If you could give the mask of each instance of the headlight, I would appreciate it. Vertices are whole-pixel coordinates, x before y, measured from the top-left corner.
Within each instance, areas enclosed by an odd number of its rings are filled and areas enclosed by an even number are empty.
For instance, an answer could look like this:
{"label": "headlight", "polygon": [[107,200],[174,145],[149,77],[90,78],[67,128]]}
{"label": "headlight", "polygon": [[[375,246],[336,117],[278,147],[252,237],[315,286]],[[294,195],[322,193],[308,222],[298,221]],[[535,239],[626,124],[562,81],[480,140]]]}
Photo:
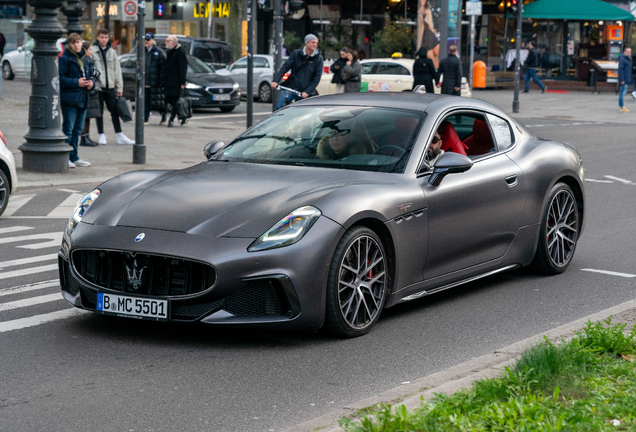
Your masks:
{"label": "headlight", "polygon": [[256,240],[248,247],[248,252],[253,252],[277,248],[291,245],[299,241],[317,220],[321,216],[321,212],[317,208],[310,206],[304,206],[293,211],[282,219]]}
{"label": "headlight", "polygon": [[239,89],[239,85],[238,83],[234,83],[233,85],[233,89],[235,90]]}
{"label": "headlight", "polygon": [[80,222],[83,216],[98,197],[101,192],[99,189],[96,189],[91,192],[87,194],[79,200],[68,223],[67,232],[70,235],[74,230]]}
{"label": "headlight", "polygon": [[203,86],[188,82],[186,85],[186,88],[189,89],[199,89],[203,88]]}

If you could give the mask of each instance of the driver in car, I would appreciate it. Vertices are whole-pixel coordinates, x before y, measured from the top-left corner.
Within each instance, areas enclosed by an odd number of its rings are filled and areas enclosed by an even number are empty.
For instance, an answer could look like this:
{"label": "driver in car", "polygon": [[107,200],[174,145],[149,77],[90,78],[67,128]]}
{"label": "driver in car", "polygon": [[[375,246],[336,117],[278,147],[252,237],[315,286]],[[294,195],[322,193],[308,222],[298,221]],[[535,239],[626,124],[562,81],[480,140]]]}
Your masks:
{"label": "driver in car", "polygon": [[349,135],[351,131],[350,129],[344,129],[344,130],[335,128],[328,134],[322,137],[319,142],[316,150],[318,158],[325,160],[338,160],[350,155],[359,154],[367,154],[367,150],[366,146],[355,138],[352,139]]}
{"label": "driver in car", "polygon": [[445,152],[441,149],[442,145],[442,141],[440,132],[441,131],[437,130],[427,150],[427,155],[426,159],[431,167],[434,166],[435,161]]}

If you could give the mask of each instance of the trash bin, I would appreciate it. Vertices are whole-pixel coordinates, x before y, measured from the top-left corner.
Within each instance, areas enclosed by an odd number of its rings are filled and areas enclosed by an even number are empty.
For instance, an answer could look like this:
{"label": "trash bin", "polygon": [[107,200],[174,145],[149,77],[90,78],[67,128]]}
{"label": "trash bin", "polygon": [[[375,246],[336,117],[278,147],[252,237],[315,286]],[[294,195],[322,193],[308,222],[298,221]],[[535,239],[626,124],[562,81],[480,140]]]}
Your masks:
{"label": "trash bin", "polygon": [[473,65],[473,88],[486,88],[486,64],[482,61],[476,61]]}

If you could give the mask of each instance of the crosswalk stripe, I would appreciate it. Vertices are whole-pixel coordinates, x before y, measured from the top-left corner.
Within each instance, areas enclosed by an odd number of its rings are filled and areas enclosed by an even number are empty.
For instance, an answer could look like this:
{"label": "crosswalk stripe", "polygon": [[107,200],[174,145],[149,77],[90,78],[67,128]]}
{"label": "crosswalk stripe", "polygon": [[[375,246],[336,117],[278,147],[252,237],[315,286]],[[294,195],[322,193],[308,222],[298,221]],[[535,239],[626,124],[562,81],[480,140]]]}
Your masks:
{"label": "crosswalk stripe", "polygon": [[615,276],[623,277],[628,278],[632,278],[636,277],[636,275],[634,274],[630,274],[618,272],[608,271],[604,270],[590,269],[580,269],[583,271],[599,273]]}
{"label": "crosswalk stripe", "polygon": [[58,254],[54,253],[45,255],[12,260],[8,261],[0,262],[0,270],[6,267],[15,266],[37,262],[46,261],[57,259]]}
{"label": "crosswalk stripe", "polygon": [[59,247],[62,241],[63,235],[63,231],[52,232],[28,235],[0,238],[0,244],[28,241],[39,241],[39,243],[20,246],[18,246],[19,248],[34,249],[40,249],[50,247]]}
{"label": "crosswalk stripe", "polygon": [[70,308],[46,314],[36,315],[31,317],[2,322],[0,322],[0,332],[4,332],[26,328],[43,324],[57,320],[64,319],[79,315],[83,313],[81,310],[74,308]]}
{"label": "crosswalk stripe", "polygon": [[18,300],[12,302],[0,303],[0,312],[14,309],[18,308],[31,306],[46,303],[64,299],[63,298],[61,292],[57,292],[57,293],[34,297]]}
{"label": "crosswalk stripe", "polygon": [[2,216],[2,217],[6,217],[11,216],[31,199],[37,195],[35,194],[27,194],[23,195],[18,195],[12,196]]}
{"label": "crosswalk stripe", "polygon": [[47,217],[70,217],[77,203],[84,195],[80,193],[73,193],[66,198],[63,202],[47,215]]}
{"label": "crosswalk stripe", "polygon": [[48,280],[50,281],[39,282],[31,284],[27,284],[13,287],[5,288],[0,289],[0,297],[3,296],[16,294],[47,288],[56,286],[60,287],[60,283],[58,279]]}
{"label": "crosswalk stripe", "polygon": [[64,189],[60,188],[58,190],[63,192],[72,193],[79,193],[80,191],[68,189]]}
{"label": "crosswalk stripe", "polygon": [[34,229],[34,227],[16,226],[11,226],[13,227],[0,228],[0,234],[4,234],[8,233],[17,232],[21,231]]}
{"label": "crosswalk stripe", "polygon": [[53,263],[52,265],[48,265],[36,267],[33,267],[25,269],[6,272],[0,273],[0,280],[19,276],[23,276],[33,274],[50,271],[57,270],[59,265]]}

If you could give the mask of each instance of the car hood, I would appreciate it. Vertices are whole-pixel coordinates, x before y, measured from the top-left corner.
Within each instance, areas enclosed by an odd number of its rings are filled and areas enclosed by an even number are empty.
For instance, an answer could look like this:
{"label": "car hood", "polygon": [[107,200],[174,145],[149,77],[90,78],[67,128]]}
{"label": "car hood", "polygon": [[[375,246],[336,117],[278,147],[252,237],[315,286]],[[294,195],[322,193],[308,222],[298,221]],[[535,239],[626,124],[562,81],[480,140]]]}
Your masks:
{"label": "car hood", "polygon": [[232,87],[235,81],[233,79],[215,74],[187,74],[187,81],[196,84],[201,85],[205,87],[224,87],[222,88]]}
{"label": "car hood", "polygon": [[[360,207],[378,207],[371,197],[382,196],[396,196],[395,174],[384,174],[332,169],[215,161],[172,173],[158,174],[149,179],[138,173],[120,176],[100,186],[102,193],[84,217],[83,222],[103,225],[145,228],[181,232],[209,236],[256,238],[293,210],[301,206],[312,205],[320,209],[324,215],[340,223],[346,221],[354,210],[359,212]],[[392,215],[385,215],[385,220]]]}

